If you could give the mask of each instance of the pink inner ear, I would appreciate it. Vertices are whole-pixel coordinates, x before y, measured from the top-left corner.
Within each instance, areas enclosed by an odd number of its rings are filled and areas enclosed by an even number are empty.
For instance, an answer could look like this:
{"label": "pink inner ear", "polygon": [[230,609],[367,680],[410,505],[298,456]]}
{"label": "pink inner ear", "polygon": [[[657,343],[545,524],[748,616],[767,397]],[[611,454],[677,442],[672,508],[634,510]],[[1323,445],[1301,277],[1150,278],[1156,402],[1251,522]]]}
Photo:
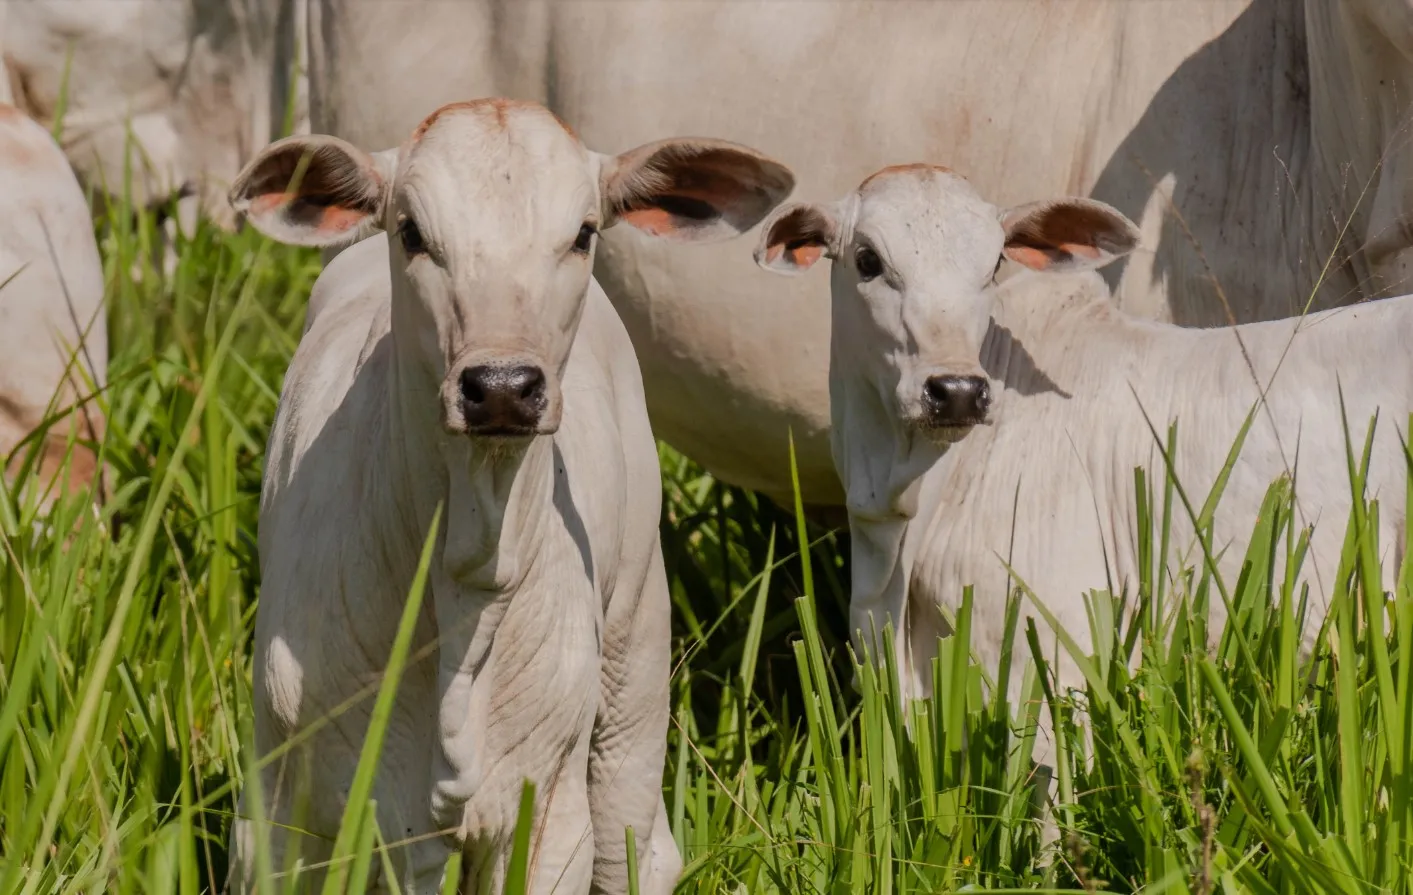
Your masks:
{"label": "pink inner ear", "polygon": [[356,228],[367,217],[364,213],[351,209],[335,206],[329,206],[324,210],[317,228],[320,233],[340,233]]}
{"label": "pink inner ear", "polygon": [[[318,232],[329,235],[346,232],[359,226],[367,216],[365,212],[345,207],[332,205],[322,209],[313,228]],[[280,192],[265,194],[254,198],[250,204],[250,214],[264,216],[278,213],[282,209],[299,198],[296,193]]]}
{"label": "pink inner ear", "polygon": [[801,268],[808,268],[818,261],[824,250],[818,245],[807,244],[789,251],[791,263],[795,266]]}
{"label": "pink inner ear", "polygon": [[1011,246],[1004,249],[1005,256],[1013,261],[1033,270],[1042,271],[1048,268],[1052,262],[1051,257],[1042,250],[1026,246]]}
{"label": "pink inner ear", "polygon": [[282,193],[270,193],[258,196],[251,201],[250,210],[252,214],[263,215],[271,213],[294,199],[295,194],[280,192]]}
{"label": "pink inner ear", "polygon": [[1073,256],[1082,257],[1093,260],[1099,259],[1101,255],[1100,250],[1091,245],[1065,242],[1059,244],[1058,248],[1063,251]]}
{"label": "pink inner ear", "polygon": [[784,248],[783,244],[772,244],[767,247],[765,258],[767,262],[773,264],[781,257],[784,252]]}
{"label": "pink inner ear", "polygon": [[675,232],[677,228],[672,215],[663,209],[652,206],[630,210],[622,213],[621,219],[636,228],[654,236]]}

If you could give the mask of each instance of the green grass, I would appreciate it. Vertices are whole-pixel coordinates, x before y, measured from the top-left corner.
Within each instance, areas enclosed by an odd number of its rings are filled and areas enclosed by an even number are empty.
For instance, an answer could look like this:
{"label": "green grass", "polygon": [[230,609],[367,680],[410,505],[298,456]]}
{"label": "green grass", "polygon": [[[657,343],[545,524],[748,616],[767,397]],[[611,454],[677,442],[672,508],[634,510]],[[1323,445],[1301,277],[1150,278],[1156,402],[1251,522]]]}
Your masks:
{"label": "green grass", "polygon": [[[846,542],[748,493],[724,487],[663,446],[665,503],[661,527],[674,604],[673,716],[664,783],[671,826],[686,862],[680,893],[913,893],[982,890],[1196,893],[1399,893],[1413,891],[1413,581],[1405,564],[1395,595],[1380,594],[1378,564],[1393,545],[1376,543],[1378,504],[1360,499],[1350,517],[1339,590],[1315,654],[1298,651],[1305,600],[1289,572],[1306,548],[1284,479],[1271,485],[1239,581],[1217,581],[1206,563],[1175,570],[1148,552],[1134,593],[1089,595],[1093,650],[1076,656],[1087,683],[1082,691],[1058,694],[1040,646],[1054,637],[1027,593],[969,595],[933,667],[934,698],[904,707],[888,672],[855,671],[843,635],[848,586]],[[271,245],[251,232],[225,236],[205,227],[178,243],[175,271],[162,275],[154,219],[119,215],[98,222],[109,284],[110,385],[100,397],[110,425],[102,450],[112,472],[112,495],[96,513],[80,499],[63,501],[41,525],[25,481],[0,497],[0,882],[2,892],[220,892],[235,794],[250,775],[250,639],[259,587],[255,535],[263,447],[318,264],[315,254]],[[398,845],[373,824],[365,762],[339,837],[329,891],[358,891]],[[1140,479],[1133,524],[1165,545],[1173,514],[1190,512],[1209,526],[1220,496],[1187,495],[1159,471]],[[1023,647],[986,668],[973,661],[971,618],[999,604]],[[1047,788],[1027,758],[1042,714],[1057,731],[1053,780],[1056,838],[1050,842],[1033,808]],[[1209,607],[1224,600],[1233,621],[1214,650],[1205,650]],[[530,829],[521,829],[509,890],[523,886]],[[1361,495],[1361,442],[1351,443],[1350,488]],[[1020,693],[1003,689],[1016,662],[1028,668]],[[400,667],[408,644],[400,635],[392,666]]]}

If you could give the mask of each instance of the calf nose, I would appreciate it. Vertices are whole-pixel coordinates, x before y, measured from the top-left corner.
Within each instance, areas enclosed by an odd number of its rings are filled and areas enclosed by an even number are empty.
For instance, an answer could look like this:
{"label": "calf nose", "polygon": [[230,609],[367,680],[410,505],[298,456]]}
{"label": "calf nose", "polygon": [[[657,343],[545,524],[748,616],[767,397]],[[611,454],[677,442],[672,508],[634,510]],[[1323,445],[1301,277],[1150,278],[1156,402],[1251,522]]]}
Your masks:
{"label": "calf nose", "polygon": [[985,420],[991,401],[988,381],[985,377],[944,375],[930,377],[925,382],[923,400],[930,422],[940,426],[962,426],[979,424]]}
{"label": "calf nose", "polygon": [[505,366],[480,365],[465,369],[460,376],[461,407],[468,431],[474,434],[529,434],[535,430],[546,407],[545,377],[540,367],[527,365]]}

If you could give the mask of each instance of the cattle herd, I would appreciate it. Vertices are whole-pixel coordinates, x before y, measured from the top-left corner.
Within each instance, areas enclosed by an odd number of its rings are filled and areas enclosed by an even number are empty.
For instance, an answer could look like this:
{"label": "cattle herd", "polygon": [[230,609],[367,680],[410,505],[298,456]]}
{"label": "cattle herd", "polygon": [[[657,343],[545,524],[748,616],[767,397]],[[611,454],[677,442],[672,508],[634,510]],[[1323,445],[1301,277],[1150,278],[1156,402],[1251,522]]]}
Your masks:
{"label": "cattle herd", "polygon": [[[878,657],[889,624],[904,694],[925,696],[945,613],[975,584],[974,643],[994,663],[1012,575],[1024,581],[1083,646],[1089,629],[1081,594],[1138,576],[1134,467],[1172,471],[1200,503],[1245,432],[1212,537],[1218,571],[1235,578],[1245,553],[1244,535],[1274,478],[1292,475],[1300,523],[1314,526],[1302,574],[1317,606],[1331,594],[1350,502],[1344,420],[1358,441],[1377,412],[1367,488],[1381,498],[1381,543],[1404,543],[1413,284],[1413,8],[1401,0],[1049,0],[868,3],[424,0],[13,0],[0,11],[8,104],[0,114],[0,452],[44,482],[76,490],[103,479],[88,448],[104,436],[92,397],[106,379],[103,274],[83,191],[177,205],[176,227],[198,215],[326,252],[268,443],[260,512],[261,593],[254,647],[255,750],[266,754],[349,700],[383,669],[432,518],[440,519],[417,642],[436,642],[435,659],[406,670],[374,787],[380,828],[407,840],[393,861],[402,892],[438,892],[451,850],[465,854],[464,891],[500,890],[523,779],[536,782],[541,832],[534,891],[628,892],[627,826],[636,834],[637,892],[669,893],[682,867],[660,793],[669,711],[670,604],[658,529],[661,495],[655,435],[727,481],[788,501],[792,436],[804,501],[819,518],[846,518],[852,542],[851,625],[857,647]],[[251,889],[257,838],[317,862],[336,831],[372,708],[365,700],[261,771],[269,831],[238,818],[232,832],[232,885]],[[1171,562],[1202,561],[1192,517],[1174,514]],[[1075,666],[1060,662],[1060,685],[1080,683]]]}

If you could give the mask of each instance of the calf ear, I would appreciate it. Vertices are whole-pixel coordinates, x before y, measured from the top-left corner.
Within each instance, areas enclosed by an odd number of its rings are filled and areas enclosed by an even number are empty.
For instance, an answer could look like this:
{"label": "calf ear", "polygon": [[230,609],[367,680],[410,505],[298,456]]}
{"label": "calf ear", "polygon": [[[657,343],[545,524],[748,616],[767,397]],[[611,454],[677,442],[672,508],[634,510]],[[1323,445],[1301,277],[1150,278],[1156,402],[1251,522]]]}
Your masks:
{"label": "calf ear", "polygon": [[261,232],[278,241],[294,245],[328,247],[353,241],[379,227],[397,150],[369,154],[340,139],[327,136],[294,136],[275,142],[262,151],[239,174],[228,196],[232,207]]}
{"label": "calf ear", "polygon": [[766,270],[789,275],[801,273],[811,267],[823,256],[836,257],[839,228],[837,217],[833,210],[826,206],[792,203],[776,210],[767,220],[754,253],[755,262]]}
{"label": "calf ear", "polygon": [[792,192],[795,177],[787,167],[749,148],[724,141],[686,138],[651,143],[615,157],[601,157],[600,181],[606,227],[620,220],[648,234],[673,241],[704,242],[734,237],[748,231]]}
{"label": "calf ear", "polygon": [[1009,259],[1034,270],[1050,272],[1097,269],[1129,253],[1138,245],[1139,233],[1137,226],[1121,213],[1107,204],[1090,199],[1069,198],[1020,205],[1003,213],[1002,224],[1006,238],[1003,254]]}

